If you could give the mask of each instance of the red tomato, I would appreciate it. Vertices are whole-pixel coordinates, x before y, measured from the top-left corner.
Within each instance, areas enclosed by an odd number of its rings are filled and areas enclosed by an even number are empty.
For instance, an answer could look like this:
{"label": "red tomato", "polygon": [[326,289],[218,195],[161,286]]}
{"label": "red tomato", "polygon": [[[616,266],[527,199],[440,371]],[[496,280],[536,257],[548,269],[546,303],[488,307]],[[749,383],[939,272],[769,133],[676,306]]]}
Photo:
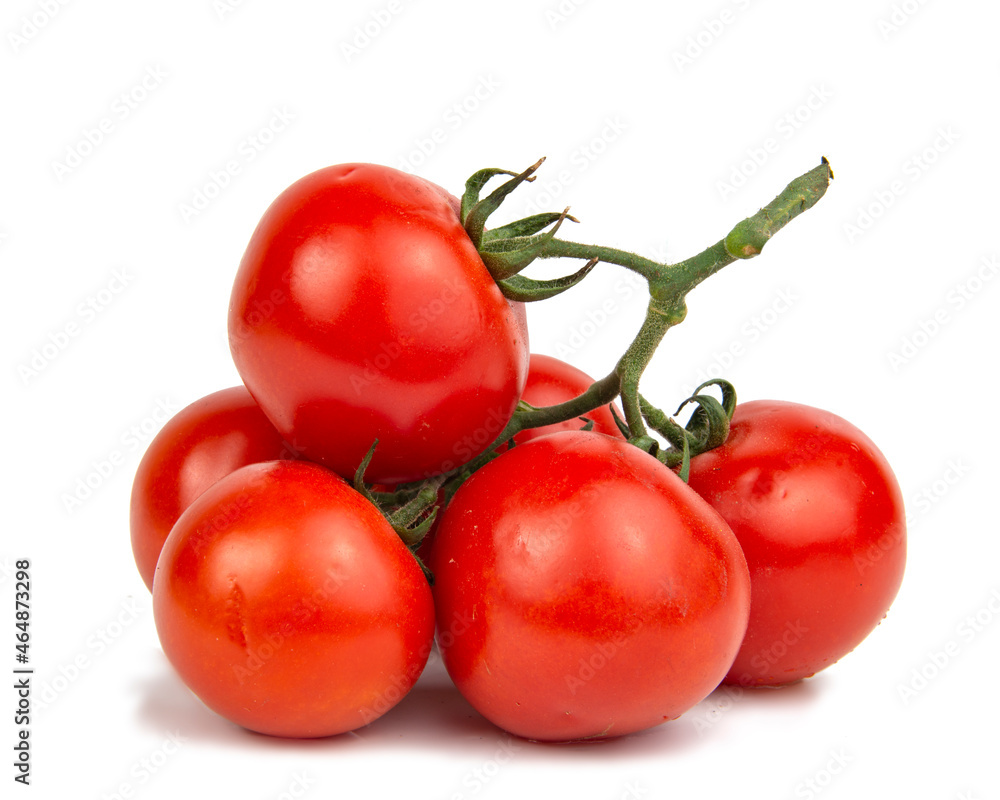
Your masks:
{"label": "red tomato", "polygon": [[460,692],[485,717],[511,733],[531,739],[557,741],[613,737],[648,728],[676,717],[708,695],[725,675],[744,635],[749,605],[749,575],[737,541],[718,514],[657,459],[626,443],[595,432],[558,432],[515,447],[477,472],[459,489],[444,516],[433,553],[439,646],[447,669]]}
{"label": "red tomato", "polygon": [[901,492],[886,459],[866,435],[838,416],[807,406],[777,401],[754,401],[737,405],[726,444],[692,459],[689,484],[729,522],[746,555],[752,582],[751,614],[745,640],[726,680],[744,685],[779,685],[805,678],[830,665],[855,648],[883,619],[901,584],[905,560],[905,517]]}
{"label": "red tomato", "polygon": [[[538,354],[531,354],[527,381],[522,396],[523,400],[536,407],[558,404],[572,399],[583,393],[594,383],[594,379],[582,371],[556,358]],[[547,434],[563,430],[580,430],[585,424],[581,419],[577,418],[565,422],[522,431],[514,437],[515,442],[522,443]],[[624,439],[615,422],[609,408],[605,406],[588,413],[586,417],[594,422],[593,430],[620,439]],[[425,562],[429,562],[438,524],[435,524],[423,540],[417,553]],[[507,451],[507,444],[498,447],[497,452]]]}
{"label": "red tomato", "polygon": [[380,443],[365,477],[372,482],[399,483],[445,472],[474,458],[494,440],[512,415],[527,376],[528,350],[523,304],[509,304],[491,277],[458,219],[458,201],[439,186],[400,171],[372,164],[348,164],[321,169],[297,181],[274,201],[254,231],[237,274],[230,305],[229,334],[233,357],[244,382],[275,427],[310,459],[321,462],[345,476],[351,476],[376,438]]}
{"label": "red tomato", "polygon": [[252,463],[293,457],[292,453],[243,386],[218,391],[192,403],[169,420],[153,440],[142,458],[134,479],[130,508],[130,527],[132,547],[136,564],[147,588],[151,589],[157,559],[166,537],[181,514],[201,493],[218,480],[239,468]]}
{"label": "red tomato", "polygon": [[[529,373],[522,397],[524,401],[536,407],[555,405],[573,399],[588,389],[595,381],[589,375],[573,366],[553,357],[531,353],[529,364]],[[605,405],[584,415],[594,422],[593,430],[616,438],[623,439],[609,408]],[[585,424],[579,418],[564,422],[523,431],[514,437],[516,443],[521,443],[559,430],[579,430]]]}
{"label": "red tomato", "polygon": [[187,686],[210,708],[238,725],[266,734],[301,738],[326,736],[358,728],[374,720],[398,702],[419,677],[431,649],[434,622],[431,592],[416,561],[377,509],[339,477],[318,465],[297,461],[277,461],[243,467],[210,487],[182,514],[163,547],[153,588],[154,621],[165,653]]}

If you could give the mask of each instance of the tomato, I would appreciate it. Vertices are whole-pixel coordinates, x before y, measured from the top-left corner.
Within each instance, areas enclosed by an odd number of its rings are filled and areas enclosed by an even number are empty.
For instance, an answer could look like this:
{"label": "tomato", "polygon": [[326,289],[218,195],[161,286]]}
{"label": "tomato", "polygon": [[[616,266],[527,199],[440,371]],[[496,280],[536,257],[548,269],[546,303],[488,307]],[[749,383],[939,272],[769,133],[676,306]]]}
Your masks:
{"label": "tomato", "polygon": [[147,587],[151,589],[157,558],[170,530],[183,511],[206,489],[219,479],[245,465],[270,460],[293,457],[293,453],[261,411],[245,388],[238,386],[216,392],[190,404],[167,422],[150,444],[141,461],[134,479],[130,504],[130,534],[135,562]]}
{"label": "tomato", "polygon": [[432,646],[434,619],[430,588],[418,564],[377,509],[338,476],[318,465],[300,461],[275,461],[243,467],[211,486],[182,514],[163,547],[153,588],[154,619],[163,650],[187,686],[210,708],[238,725],[269,735],[301,738],[327,736],[361,727],[384,713],[403,697],[420,675]]}
{"label": "tomato", "polygon": [[535,439],[508,451],[478,471],[459,489],[444,515],[433,552],[438,641],[445,665],[458,690],[483,716],[509,732],[529,739],[557,741],[613,737],[648,728],[676,717],[708,695],[725,676],[744,634],[749,606],[749,575],[737,541],[720,516],[658,460],[627,443],[596,432],[566,431]]}
{"label": "tomato", "polygon": [[[572,399],[583,393],[594,383],[594,379],[579,369],[553,357],[539,354],[531,354],[527,380],[521,399],[536,407],[555,405]],[[580,430],[585,424],[581,419],[575,418],[564,422],[525,430],[514,436],[515,442],[522,443],[547,434],[563,430]],[[594,422],[593,430],[620,439],[624,439],[616,424],[609,408],[604,406],[584,415]],[[417,553],[425,562],[429,562],[438,524],[434,525],[423,541]],[[507,444],[499,446],[497,452],[507,451]]]}
{"label": "tomato", "polygon": [[[530,354],[528,379],[521,397],[524,401],[536,407],[555,405],[576,398],[596,381],[584,372],[573,366],[553,357],[537,354]],[[609,408],[604,406],[587,413],[586,417],[594,422],[593,430],[619,439],[623,438]],[[572,419],[564,422],[523,431],[514,437],[517,444],[560,430],[579,430],[585,424],[579,419]]]}
{"label": "tomato", "polygon": [[871,440],[850,423],[831,413],[795,403],[762,400],[738,404],[733,417],[729,438],[724,445],[692,459],[689,483],[729,522],[743,549],[751,572],[752,598],[749,625],[745,640],[726,680],[744,685],[779,685],[805,678],[830,665],[855,648],[882,621],[902,582],[906,552],[905,517],[901,492],[889,464]]}
{"label": "tomato", "polygon": [[459,220],[457,199],[438,186],[398,170],[370,164],[347,164],[322,169],[297,181],[273,202],[254,231],[236,276],[229,312],[229,337],[233,357],[244,383],[281,435],[301,446],[302,455],[350,477],[376,438],[380,442],[365,477],[372,482],[399,483],[449,471],[481,453],[502,430],[515,409],[527,375],[528,345],[523,304],[509,304],[491,277]]}

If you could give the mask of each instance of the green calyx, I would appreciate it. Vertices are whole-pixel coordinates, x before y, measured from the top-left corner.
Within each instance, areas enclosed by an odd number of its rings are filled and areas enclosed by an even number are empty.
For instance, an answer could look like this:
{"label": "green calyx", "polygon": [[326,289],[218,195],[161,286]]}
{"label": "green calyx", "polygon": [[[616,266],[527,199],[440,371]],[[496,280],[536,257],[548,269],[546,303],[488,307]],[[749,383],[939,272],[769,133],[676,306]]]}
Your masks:
{"label": "green calyx", "polygon": [[[521,173],[492,168],[480,170],[468,179],[461,201],[461,219],[467,233],[475,245],[486,267],[506,297],[519,302],[531,302],[550,298],[567,290],[584,279],[598,262],[591,258],[583,268],[568,276],[554,280],[540,281],[522,277],[520,273],[537,258],[550,256],[549,247],[559,229],[566,220],[577,222],[565,209],[560,213],[553,212],[533,215],[487,231],[485,226],[488,219],[500,206],[505,198],[522,183],[534,180],[534,173],[543,162],[544,157]],[[499,175],[513,176],[482,200],[479,196],[489,180]]]}
{"label": "green calyx", "polygon": [[395,491],[376,491],[364,481],[364,476],[379,443],[376,438],[354,474],[353,487],[379,510],[402,541],[413,554],[428,580],[432,582],[432,574],[415,552],[432,527],[439,513],[438,498],[439,490],[445,480],[444,476],[399,488]]}
{"label": "green calyx", "polygon": [[529,302],[546,299],[553,297],[574,286],[584,279],[599,262],[597,258],[593,258],[584,265],[580,270],[566,277],[544,281],[534,280],[521,275],[512,275],[509,279],[497,281],[501,291],[508,299],[521,302]]}

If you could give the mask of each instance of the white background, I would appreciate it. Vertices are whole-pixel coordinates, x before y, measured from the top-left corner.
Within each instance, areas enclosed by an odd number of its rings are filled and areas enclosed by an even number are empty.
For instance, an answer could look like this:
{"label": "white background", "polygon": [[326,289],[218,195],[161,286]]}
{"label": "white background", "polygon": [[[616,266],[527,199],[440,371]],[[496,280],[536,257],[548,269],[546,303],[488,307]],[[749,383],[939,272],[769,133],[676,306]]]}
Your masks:
{"label": "white background", "polygon": [[[999,6],[984,1],[807,3],[741,0],[708,3],[408,0],[351,3],[186,0],[167,4],[9,0],[0,14],[3,125],[0,131],[0,261],[3,277],[4,512],[0,641],[13,668],[13,562],[32,560],[33,784],[16,792],[43,796],[163,798],[220,793],[247,798],[358,796],[455,797],[839,797],[1000,798],[994,755],[1000,630],[994,410],[998,310],[996,170]],[[231,280],[245,244],[263,209],[289,183],[320,166],[355,160],[403,166],[458,193],[467,175],[484,166],[521,168],[548,155],[537,183],[509,201],[508,217],[570,205],[581,221],[568,235],[677,260],[709,246],[826,154],[837,176],[825,200],[787,228],[753,261],[736,263],[691,294],[688,321],[669,334],[644,381],[644,394],[670,408],[704,375],[724,368],[744,399],[774,397],[821,406],[853,421],[879,444],[897,471],[910,513],[910,551],[905,583],[886,620],[855,653],[814,679],[781,691],[713,695],[683,717],[650,732],[590,746],[542,746],[508,738],[461,701],[436,662],[400,706],[367,729],[323,741],[284,741],[248,734],[210,713],[181,685],[158,648],[148,595],[131,560],[127,512],[132,473],[166,412],[239,380],[228,354],[225,323]],[[530,311],[532,346],[603,376],[638,327],[645,301],[616,267],[602,266],[579,289]],[[5,719],[1,779],[12,783],[15,691],[0,690]],[[217,176],[233,160],[239,170],[226,181]]]}

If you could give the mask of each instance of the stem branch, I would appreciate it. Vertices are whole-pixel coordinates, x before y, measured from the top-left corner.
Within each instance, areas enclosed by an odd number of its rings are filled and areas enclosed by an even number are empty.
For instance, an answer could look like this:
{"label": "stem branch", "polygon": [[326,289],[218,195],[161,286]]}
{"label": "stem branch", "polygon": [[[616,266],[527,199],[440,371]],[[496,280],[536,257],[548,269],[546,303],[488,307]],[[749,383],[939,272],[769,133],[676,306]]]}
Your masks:
{"label": "stem branch", "polygon": [[[501,433],[482,455],[463,467],[445,486],[449,497],[461,482],[496,455],[495,449],[523,430],[557,423],[580,417],[620,397],[632,441],[643,446],[656,444],[647,433],[644,411],[657,421],[662,413],[640,399],[639,383],[657,348],[670,328],[686,317],[686,296],[694,287],[729,264],[758,255],[771,237],[798,215],[810,208],[823,196],[833,175],[824,157],[819,165],[791,182],[772,202],[733,227],[727,236],[700,253],[676,264],[664,264],[617,248],[584,244],[558,239],[549,234],[532,245],[540,258],[563,257],[597,260],[622,266],[643,276],[649,283],[650,301],[640,330],[613,370],[577,398],[549,407],[519,409]],[[518,184],[534,167],[510,183]]]}

